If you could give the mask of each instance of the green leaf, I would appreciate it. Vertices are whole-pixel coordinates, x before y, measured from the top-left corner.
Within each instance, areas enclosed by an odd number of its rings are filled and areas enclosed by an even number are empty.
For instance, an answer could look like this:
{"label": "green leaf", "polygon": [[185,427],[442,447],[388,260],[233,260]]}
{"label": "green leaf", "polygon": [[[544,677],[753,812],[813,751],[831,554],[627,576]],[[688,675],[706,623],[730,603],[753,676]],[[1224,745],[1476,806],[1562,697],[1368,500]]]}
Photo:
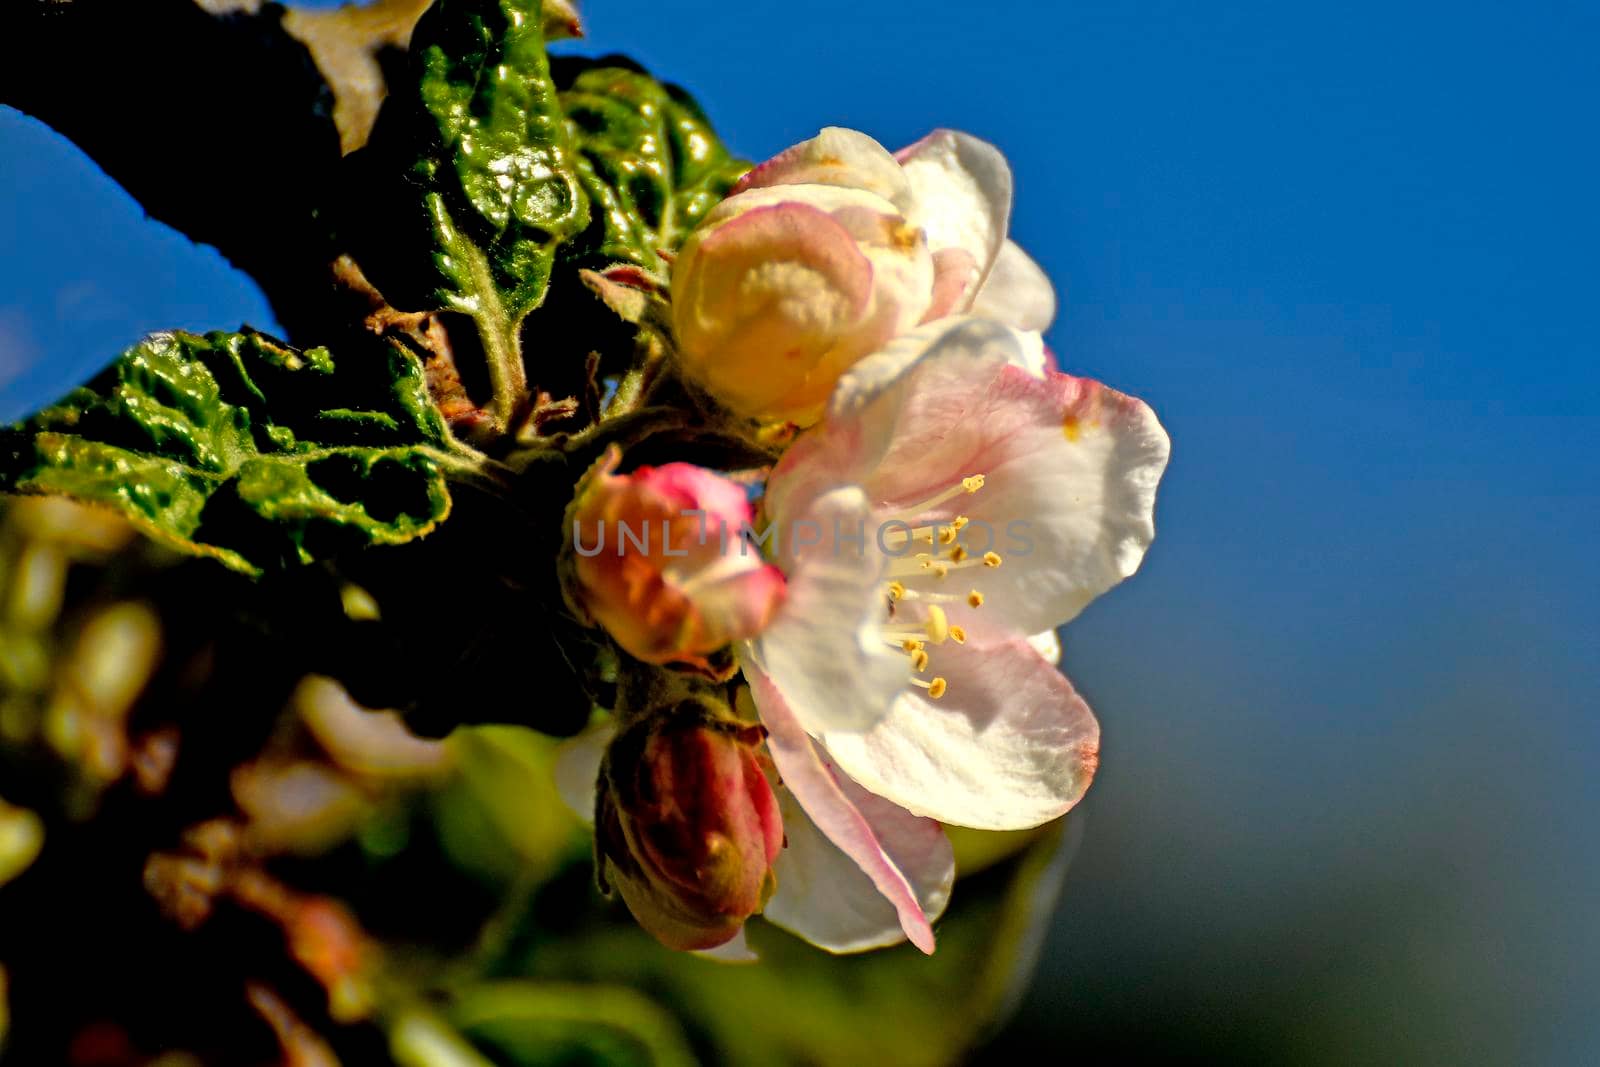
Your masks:
{"label": "green leaf", "polygon": [[394,306],[410,311],[457,311],[470,317],[476,326],[494,395],[490,411],[503,430],[522,412],[529,398],[519,333],[524,318],[544,301],[557,248],[589,226],[589,205],[578,178],[556,89],[549,75],[539,0],[440,0],[419,20],[411,44],[411,81],[395,85],[365,154],[357,161],[350,205],[362,265]]}
{"label": "green leaf", "polygon": [[496,304],[507,319],[516,323],[543,299],[557,245],[585,228],[589,213],[572,168],[557,95],[549,74],[538,0],[441,0],[419,24],[412,44],[420,65],[419,96],[438,133],[416,165],[415,174],[424,180],[439,253],[435,260],[444,282],[440,294],[448,305],[475,315]]}
{"label": "green leaf", "polygon": [[560,98],[568,118],[571,142],[578,147],[578,175],[595,209],[590,231],[574,247],[601,264],[623,260],[659,272],[659,250],[675,251],[686,236],[750,166],[727,152],[696,103],[680,89],[659,83],[641,71],[617,66],[580,66],[558,68],[558,79],[576,69]]}
{"label": "green leaf", "polygon": [[325,348],[298,351],[257,332],[207,334],[163,333],[140,342],[87,385],[26,422],[0,432],[0,489],[35,494],[57,494],[117,509],[147,534],[192,554],[212,557],[249,575],[292,562],[307,562],[366,545],[402,543],[428,533],[449,512],[449,497],[439,461],[449,440],[415,360],[393,347],[382,357],[336,363]]}

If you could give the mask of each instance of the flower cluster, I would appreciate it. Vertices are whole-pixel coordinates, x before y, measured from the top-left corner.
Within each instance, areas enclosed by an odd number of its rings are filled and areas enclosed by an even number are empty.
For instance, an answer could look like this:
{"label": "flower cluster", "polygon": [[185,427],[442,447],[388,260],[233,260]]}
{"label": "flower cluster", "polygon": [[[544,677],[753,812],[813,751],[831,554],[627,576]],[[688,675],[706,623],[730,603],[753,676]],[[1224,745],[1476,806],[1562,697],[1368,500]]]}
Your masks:
{"label": "flower cluster", "polygon": [[1168,458],[1168,438],[1145,403],[1054,368],[1040,336],[1055,314],[1055,293],[1041,270],[1007,235],[1013,181],[1002,154],[963,132],[938,131],[894,155],[862,133],[833,127],[751,170],[687,239],[666,281],[665,347],[677,376],[734,434],[783,445],[768,466],[730,478],[681,463],[623,471],[611,452],[585,480],[569,513],[568,600],[622,648],[617,715],[573,750],[581,790],[600,782],[594,807],[601,871],[645,927],[672,947],[702,949],[732,941],[755,912],[831,951],[858,951],[907,939],[928,953],[955,875],[945,824],[987,830],[1034,828],[1065,813],[1085,794],[1098,762],[1097,720],[1059,670],[1056,629],[1137,568],[1152,539],[1155,492]]}

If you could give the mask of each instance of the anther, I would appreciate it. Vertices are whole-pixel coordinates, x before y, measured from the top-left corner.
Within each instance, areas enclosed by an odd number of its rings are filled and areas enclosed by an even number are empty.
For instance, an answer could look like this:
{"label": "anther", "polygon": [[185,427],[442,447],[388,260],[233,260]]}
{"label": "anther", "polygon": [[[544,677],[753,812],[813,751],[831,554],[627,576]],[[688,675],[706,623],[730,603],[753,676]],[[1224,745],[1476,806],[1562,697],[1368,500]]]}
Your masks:
{"label": "anther", "polygon": [[983,559],[985,566],[992,568],[996,568],[1000,566],[1002,562],[1002,557],[997,553],[993,551],[985,552]]}
{"label": "anther", "polygon": [[949,629],[950,637],[958,643],[964,643],[966,639],[966,634],[963,627],[956,625],[951,625]]}
{"label": "anther", "polygon": [[967,599],[968,604],[973,608],[977,608],[981,607],[984,601],[984,597],[982,593],[975,589],[969,592]]}

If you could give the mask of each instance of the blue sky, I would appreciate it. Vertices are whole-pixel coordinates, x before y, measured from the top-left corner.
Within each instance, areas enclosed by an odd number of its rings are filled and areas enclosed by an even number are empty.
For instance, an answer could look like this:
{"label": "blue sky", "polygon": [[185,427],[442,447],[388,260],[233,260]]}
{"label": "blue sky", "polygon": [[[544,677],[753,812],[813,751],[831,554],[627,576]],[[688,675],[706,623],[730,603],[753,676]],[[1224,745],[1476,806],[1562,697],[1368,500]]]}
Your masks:
{"label": "blue sky", "polygon": [[[1248,1035],[1247,1048],[1324,1063],[1361,1056],[1575,1064],[1600,1052],[1593,1000],[1600,947],[1600,838],[1589,824],[1599,793],[1600,569],[1600,345],[1595,340],[1600,144],[1594,136],[1600,8],[1579,3],[1012,3],[818,1],[779,7],[684,0],[671,4],[590,3],[591,38],[564,51],[624,51],[695,92],[736,150],[759,159],[830,124],[855,125],[895,147],[938,125],[965,128],[1001,145],[1018,175],[1013,229],[1065,294],[1050,340],[1066,367],[1150,400],[1175,441],[1146,570],[1068,630],[1066,665],[1107,726],[1102,776],[1084,807],[1087,830],[1022,1025],[1116,1048],[1160,1048],[1166,1027]],[[147,328],[272,324],[259,294],[215,255],[152,223],[84,159],[31,121],[0,110],[0,416],[49,398]]]}

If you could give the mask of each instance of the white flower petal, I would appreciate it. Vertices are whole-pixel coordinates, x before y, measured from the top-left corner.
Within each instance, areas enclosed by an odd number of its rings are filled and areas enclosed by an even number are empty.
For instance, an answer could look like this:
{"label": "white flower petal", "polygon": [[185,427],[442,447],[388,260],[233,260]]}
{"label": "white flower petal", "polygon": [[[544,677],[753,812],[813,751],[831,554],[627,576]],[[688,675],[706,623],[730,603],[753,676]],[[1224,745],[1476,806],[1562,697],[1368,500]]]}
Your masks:
{"label": "white flower petal", "polygon": [[1068,811],[1086,791],[1098,761],[1099,727],[1090,710],[1068,681],[1021,637],[984,634],[974,622],[965,645],[949,642],[933,648],[929,674],[946,678],[949,688],[939,700],[928,699],[919,689],[900,699],[889,717],[867,732],[831,731],[819,738],[836,765],[864,788],[919,815],[953,824],[988,830],[1020,829],[1042,824]]}
{"label": "white flower petal", "polygon": [[1035,378],[1043,379],[1047,370],[1054,369],[1052,360],[1048,353],[1041,334],[1034,331],[1017,331],[1018,355],[1012,360],[1012,364],[1026,371]]}
{"label": "white flower petal", "polygon": [[[816,945],[836,953],[858,952],[893,945],[907,939],[896,910],[851,857],[835,846],[806,814],[803,807],[787,789],[777,792],[788,844],[773,866],[779,884],[764,913],[766,919]],[[916,817],[836,773],[838,784],[870,824],[881,845],[910,882],[928,922],[936,921],[947,904],[956,871],[950,841],[936,821]]]}
{"label": "white flower petal", "polygon": [[[826,421],[796,442],[769,478],[768,498],[791,512],[803,510],[807,496],[832,478],[855,478],[882,520],[891,516],[919,523],[948,522],[960,513],[971,520],[961,539],[972,556],[999,551],[1004,565],[959,572],[984,594],[986,615],[1027,635],[1070,621],[1094,598],[1136,571],[1154,535],[1155,493],[1170,451],[1168,437],[1147,405],[1096,383],[1047,370],[1041,378],[1017,367],[1029,334],[983,319],[959,319],[918,328],[899,345],[863,361],[842,380]],[[971,475],[985,476],[984,488],[923,512],[920,505]],[[905,579],[915,591],[936,591],[931,579]]]}
{"label": "white flower petal", "polygon": [[586,824],[593,824],[600,768],[607,748],[616,731],[614,721],[608,718],[592,725],[581,733],[561,742],[556,751],[552,772],[556,788],[563,802]]}
{"label": "white flower petal", "polygon": [[[799,819],[793,805],[783,808],[791,856],[786,849],[775,866],[780,886],[765,910],[768,918],[825,948],[843,952],[875,947],[900,939],[894,925],[888,925],[875,900],[885,900],[903,934],[925,953],[933,952],[934,939],[926,908],[942,910],[953,874],[953,856],[938,824],[897,813],[835,772],[823,758],[774,681],[752,663],[745,664],[745,673],[768,733],[768,747],[785,788],[779,796],[791,795],[806,816]],[[875,893],[864,893],[860,875]]]}
{"label": "white flower petal", "polygon": [[694,951],[694,955],[723,964],[746,964],[759,962],[759,956],[749,945],[743,927],[730,940],[713,948]]}
{"label": "white flower petal", "polygon": [[956,311],[969,308],[996,260],[1006,237],[1012,196],[1012,175],[1005,157],[995,146],[959,131],[937,130],[897,154],[917,204],[911,220],[924,228],[932,251],[954,246],[968,253],[977,269],[964,297],[956,306]]}
{"label": "white flower petal", "polygon": [[[803,516],[778,521],[774,527],[788,582],[786,600],[768,629],[746,646],[747,653],[776,684],[808,732],[830,729],[865,729],[884,716],[910,674],[907,658],[884,642],[879,627],[887,619],[882,574],[884,559],[872,549],[871,512],[859,488],[847,487],[823,495]],[[835,538],[840,534],[865,537],[862,547]],[[798,544],[816,535],[816,544]]]}
{"label": "white flower petal", "polygon": [[1030,646],[1052,665],[1059,665],[1063,651],[1061,640],[1056,630],[1052,629],[1030,636],[1028,640]]}
{"label": "white flower petal", "polygon": [[958,450],[924,459],[931,466],[987,476],[984,489],[962,503],[973,524],[963,534],[975,555],[986,551],[985,536],[991,529],[1003,565],[982,570],[973,582],[985,595],[984,612],[996,623],[1003,621],[1023,633],[1034,633],[1069,622],[1092,600],[1135,572],[1153,540],[1156,490],[1171,451],[1168,437],[1148,405],[1091,381],[1049,371],[1041,381],[1011,367],[999,374],[962,425],[984,427],[965,459]]}
{"label": "white flower petal", "polygon": [[995,319],[1022,330],[1045,331],[1056,316],[1057,304],[1055,291],[1043,269],[1013,241],[1007,239],[1001,247],[990,274],[976,294],[971,309],[974,314]]}
{"label": "white flower petal", "polygon": [[859,189],[877,194],[904,211],[914,202],[906,175],[894,157],[878,142],[864,133],[843,127],[826,127],[816,137],[793,146],[748,172],[730,191],[730,197],[751,189],[787,185],[810,184]]}

